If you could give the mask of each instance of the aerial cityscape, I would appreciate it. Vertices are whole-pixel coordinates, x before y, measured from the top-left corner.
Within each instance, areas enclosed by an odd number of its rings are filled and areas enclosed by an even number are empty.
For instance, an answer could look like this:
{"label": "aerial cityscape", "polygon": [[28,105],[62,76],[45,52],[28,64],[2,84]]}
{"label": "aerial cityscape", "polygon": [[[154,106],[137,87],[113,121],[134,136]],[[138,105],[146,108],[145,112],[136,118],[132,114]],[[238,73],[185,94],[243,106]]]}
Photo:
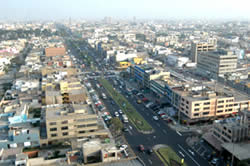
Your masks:
{"label": "aerial cityscape", "polygon": [[56,0],[52,1],[10,0],[1,4],[0,29],[0,166],[144,166],[250,166],[250,18],[249,3],[242,0],[235,1],[195,0],[181,1],[158,0],[118,1],[110,0],[104,1]]}

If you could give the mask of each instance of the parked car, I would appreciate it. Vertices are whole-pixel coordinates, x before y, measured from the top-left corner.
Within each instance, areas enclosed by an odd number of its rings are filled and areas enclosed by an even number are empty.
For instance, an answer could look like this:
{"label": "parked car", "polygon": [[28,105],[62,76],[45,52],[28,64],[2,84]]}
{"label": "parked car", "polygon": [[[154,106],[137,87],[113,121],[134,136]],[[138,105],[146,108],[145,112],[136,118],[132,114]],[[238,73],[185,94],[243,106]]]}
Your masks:
{"label": "parked car", "polygon": [[150,156],[153,152],[153,150],[152,149],[148,149],[147,152]]}
{"label": "parked car", "polygon": [[118,113],[123,114],[122,110],[121,109],[117,111],[120,112]]}
{"label": "parked car", "polygon": [[142,102],[139,98],[137,101],[137,104],[141,104]]}
{"label": "parked car", "polygon": [[125,127],[122,129],[124,132],[128,132],[129,130],[129,129]]}
{"label": "parked car", "polygon": [[213,158],[211,162],[211,164],[216,165],[217,165],[217,164],[219,160],[218,158]]}
{"label": "parked car", "polygon": [[153,118],[156,122],[157,121],[160,119],[156,116],[153,116]]}
{"label": "parked car", "polygon": [[120,113],[116,112],[113,114],[117,117],[119,117],[119,114]]}
{"label": "parked car", "polygon": [[144,152],[144,150],[145,150],[143,145],[141,145],[143,144],[139,145],[138,149],[140,150],[138,151]]}
{"label": "parked car", "polygon": [[127,149],[128,145],[124,145],[126,144],[120,146],[120,150],[124,150]]}

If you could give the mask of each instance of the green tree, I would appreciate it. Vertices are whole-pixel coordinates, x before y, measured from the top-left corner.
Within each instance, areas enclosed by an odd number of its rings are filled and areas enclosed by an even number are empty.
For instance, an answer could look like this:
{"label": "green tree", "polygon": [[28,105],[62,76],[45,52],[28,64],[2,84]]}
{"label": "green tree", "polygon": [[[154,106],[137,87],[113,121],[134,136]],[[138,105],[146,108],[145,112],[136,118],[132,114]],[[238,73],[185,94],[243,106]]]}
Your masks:
{"label": "green tree", "polygon": [[120,133],[122,128],[123,128],[123,124],[118,117],[114,117],[116,118],[111,119],[111,124],[117,134],[119,134]]}

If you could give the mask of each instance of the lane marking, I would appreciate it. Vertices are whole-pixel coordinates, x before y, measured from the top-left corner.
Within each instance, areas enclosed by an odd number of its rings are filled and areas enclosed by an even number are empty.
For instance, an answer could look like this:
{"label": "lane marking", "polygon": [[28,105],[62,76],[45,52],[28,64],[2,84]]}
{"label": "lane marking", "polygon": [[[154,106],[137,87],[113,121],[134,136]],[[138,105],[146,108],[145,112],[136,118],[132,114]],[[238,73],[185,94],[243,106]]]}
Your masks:
{"label": "lane marking", "polygon": [[167,133],[163,128],[163,132],[166,134]]}
{"label": "lane marking", "polygon": [[160,125],[161,124],[157,123],[157,126],[160,127]]}
{"label": "lane marking", "polygon": [[185,153],[189,156],[192,161],[197,165],[200,166],[200,164],[195,160],[194,159],[189,153],[185,151],[183,147],[178,144],[177,144],[179,148],[183,150],[184,152]]}
{"label": "lane marking", "polygon": [[182,134],[178,131],[175,132],[180,136],[182,136]]}
{"label": "lane marking", "polygon": [[149,158],[148,160],[151,165],[152,165],[152,162]]}

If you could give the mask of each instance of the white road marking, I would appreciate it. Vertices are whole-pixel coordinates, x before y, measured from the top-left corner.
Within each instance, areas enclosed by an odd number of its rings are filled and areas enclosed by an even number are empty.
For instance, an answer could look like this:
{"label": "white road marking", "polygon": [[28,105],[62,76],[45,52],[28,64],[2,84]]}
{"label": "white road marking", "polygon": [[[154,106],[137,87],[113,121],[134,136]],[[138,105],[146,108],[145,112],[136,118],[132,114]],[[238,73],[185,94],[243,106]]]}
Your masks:
{"label": "white road marking", "polygon": [[163,132],[166,134],[167,133],[163,128]]}
{"label": "white road marking", "polygon": [[176,131],[176,132],[179,136],[183,136],[182,135],[180,132]]}
{"label": "white road marking", "polygon": [[130,130],[128,130],[129,134],[132,135],[133,135],[132,131]]}
{"label": "white road marking", "polygon": [[157,123],[157,126],[160,127],[160,125],[161,124]]}
{"label": "white road marking", "polygon": [[198,162],[194,160],[194,159],[190,154],[185,151],[183,147],[178,144],[177,144],[179,148],[183,150],[191,159],[196,165],[200,166]]}
{"label": "white road marking", "polygon": [[149,158],[148,160],[151,165],[152,165],[152,162]]}

